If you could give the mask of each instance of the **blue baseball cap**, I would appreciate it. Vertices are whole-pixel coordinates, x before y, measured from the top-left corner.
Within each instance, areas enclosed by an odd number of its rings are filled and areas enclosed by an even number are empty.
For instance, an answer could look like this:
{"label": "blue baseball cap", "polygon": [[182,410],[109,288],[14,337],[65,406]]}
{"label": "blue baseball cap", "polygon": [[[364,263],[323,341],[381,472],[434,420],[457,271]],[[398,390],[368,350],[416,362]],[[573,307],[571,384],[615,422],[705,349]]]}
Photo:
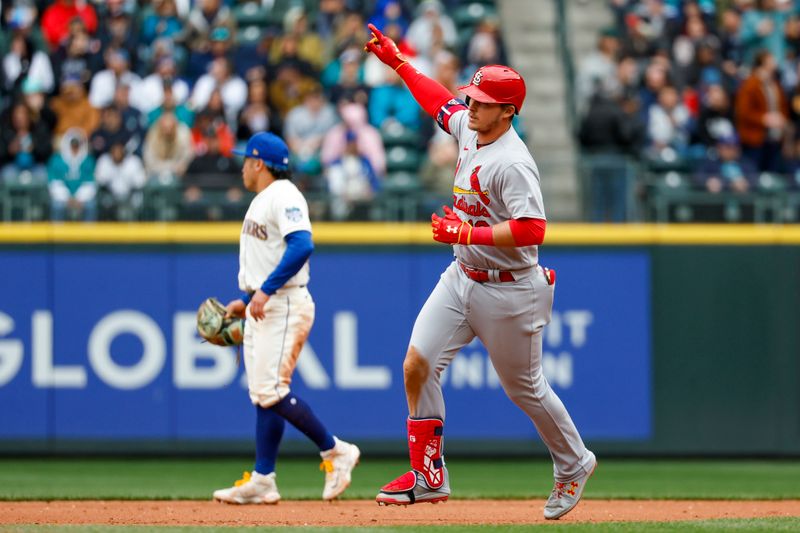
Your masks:
{"label": "blue baseball cap", "polygon": [[248,158],[257,158],[263,160],[269,166],[277,170],[287,170],[289,167],[289,151],[286,144],[281,138],[274,134],[269,132],[261,132],[252,136],[248,141],[244,151],[238,150],[233,150],[233,153]]}

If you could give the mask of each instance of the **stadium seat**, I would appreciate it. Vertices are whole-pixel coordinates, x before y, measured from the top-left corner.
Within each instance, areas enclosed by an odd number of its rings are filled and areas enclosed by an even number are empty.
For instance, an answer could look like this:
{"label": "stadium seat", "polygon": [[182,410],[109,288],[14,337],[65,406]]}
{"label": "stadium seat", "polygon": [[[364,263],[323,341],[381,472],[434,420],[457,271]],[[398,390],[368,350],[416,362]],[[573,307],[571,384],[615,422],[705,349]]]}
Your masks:
{"label": "stadium seat", "polygon": [[250,25],[241,27],[237,33],[238,42],[240,46],[254,46],[260,41],[263,35],[263,28],[257,25]]}
{"label": "stadium seat", "polygon": [[49,200],[49,194],[46,178],[36,176],[27,171],[23,171],[9,179],[0,185],[0,198],[2,198],[2,205],[3,221],[17,220],[26,221],[43,220],[48,210]]}
{"label": "stadium seat", "polygon": [[274,22],[271,10],[262,7],[259,2],[251,2],[253,1],[235,6],[233,9],[233,15],[239,28],[250,26],[266,27]]}
{"label": "stadium seat", "polygon": [[496,16],[496,12],[493,7],[489,7],[487,4],[479,2],[473,2],[456,8],[453,14],[453,20],[459,29],[472,28],[476,25],[483,19],[489,16]]}
{"label": "stadium seat", "polygon": [[170,221],[178,218],[178,206],[181,196],[180,186],[177,179],[168,177],[163,179],[150,179],[145,186],[143,190],[143,198],[141,216],[142,220]]}
{"label": "stadium seat", "polygon": [[379,207],[377,214],[379,218],[385,220],[412,221],[418,218],[418,212],[423,188],[416,174],[409,172],[402,171],[390,173],[382,183],[382,188],[377,202]]}
{"label": "stadium seat", "polygon": [[387,168],[388,172],[409,171],[417,171],[421,162],[421,158],[419,152],[412,148],[398,145],[392,147],[387,150]]}
{"label": "stadium seat", "polygon": [[398,145],[410,147],[414,147],[418,145],[420,138],[417,132],[404,126],[400,123],[395,121],[391,121],[381,128],[381,134],[384,145],[387,149]]}

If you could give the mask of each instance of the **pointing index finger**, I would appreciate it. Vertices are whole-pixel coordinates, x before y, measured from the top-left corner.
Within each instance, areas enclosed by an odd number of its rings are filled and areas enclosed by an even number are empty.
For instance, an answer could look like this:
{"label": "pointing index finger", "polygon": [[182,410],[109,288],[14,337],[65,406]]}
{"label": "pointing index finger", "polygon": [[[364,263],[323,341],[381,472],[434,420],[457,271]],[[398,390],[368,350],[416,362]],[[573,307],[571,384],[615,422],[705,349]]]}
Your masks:
{"label": "pointing index finger", "polygon": [[367,25],[369,29],[372,33],[375,38],[380,39],[384,36],[383,35],[381,31],[371,23]]}

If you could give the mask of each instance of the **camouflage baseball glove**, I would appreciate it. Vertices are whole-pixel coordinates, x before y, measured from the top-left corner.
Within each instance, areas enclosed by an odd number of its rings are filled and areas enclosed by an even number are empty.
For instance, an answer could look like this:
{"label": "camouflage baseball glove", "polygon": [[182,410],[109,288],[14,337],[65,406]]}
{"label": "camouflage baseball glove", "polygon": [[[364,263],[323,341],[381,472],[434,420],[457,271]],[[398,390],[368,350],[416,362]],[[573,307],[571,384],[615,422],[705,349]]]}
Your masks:
{"label": "camouflage baseball glove", "polygon": [[198,309],[197,316],[197,328],[200,335],[210,343],[221,346],[227,346],[240,345],[243,341],[244,326],[245,320],[234,317],[225,317],[226,313],[226,309],[217,298],[212,297],[203,301]]}

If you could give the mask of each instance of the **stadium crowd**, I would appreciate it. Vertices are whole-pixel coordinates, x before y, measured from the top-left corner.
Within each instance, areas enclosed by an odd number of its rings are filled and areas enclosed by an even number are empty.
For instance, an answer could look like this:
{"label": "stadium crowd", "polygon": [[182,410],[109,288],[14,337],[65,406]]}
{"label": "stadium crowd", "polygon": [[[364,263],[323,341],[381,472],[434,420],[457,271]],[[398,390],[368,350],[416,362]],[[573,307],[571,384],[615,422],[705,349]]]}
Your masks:
{"label": "stadium crowd", "polygon": [[[448,197],[457,153],[455,143],[424,116],[396,74],[362,50],[370,21],[394,39],[417,68],[453,90],[481,64],[506,62],[493,2],[445,0],[162,0],[3,0],[0,39],[0,194],[17,184],[45,184],[49,216],[52,220],[133,220],[141,218],[240,219],[250,197],[241,187],[240,164],[230,152],[256,131],[268,130],[284,136],[292,151],[294,179],[309,197],[313,218],[341,220],[374,217],[375,199],[391,187],[424,188],[429,198]],[[147,209],[158,193],[167,209],[160,213]]]}
{"label": "stadium crowd", "polygon": [[578,64],[575,82],[576,107],[580,118],[578,135],[586,160],[599,162],[590,170],[590,217],[595,221],[627,219],[624,168],[633,159],[657,174],[670,174],[678,185],[678,176],[685,176],[687,188],[710,195],[755,195],[766,190],[792,190],[800,186],[800,0],[607,0],[615,22],[598,36],[596,51]]}

